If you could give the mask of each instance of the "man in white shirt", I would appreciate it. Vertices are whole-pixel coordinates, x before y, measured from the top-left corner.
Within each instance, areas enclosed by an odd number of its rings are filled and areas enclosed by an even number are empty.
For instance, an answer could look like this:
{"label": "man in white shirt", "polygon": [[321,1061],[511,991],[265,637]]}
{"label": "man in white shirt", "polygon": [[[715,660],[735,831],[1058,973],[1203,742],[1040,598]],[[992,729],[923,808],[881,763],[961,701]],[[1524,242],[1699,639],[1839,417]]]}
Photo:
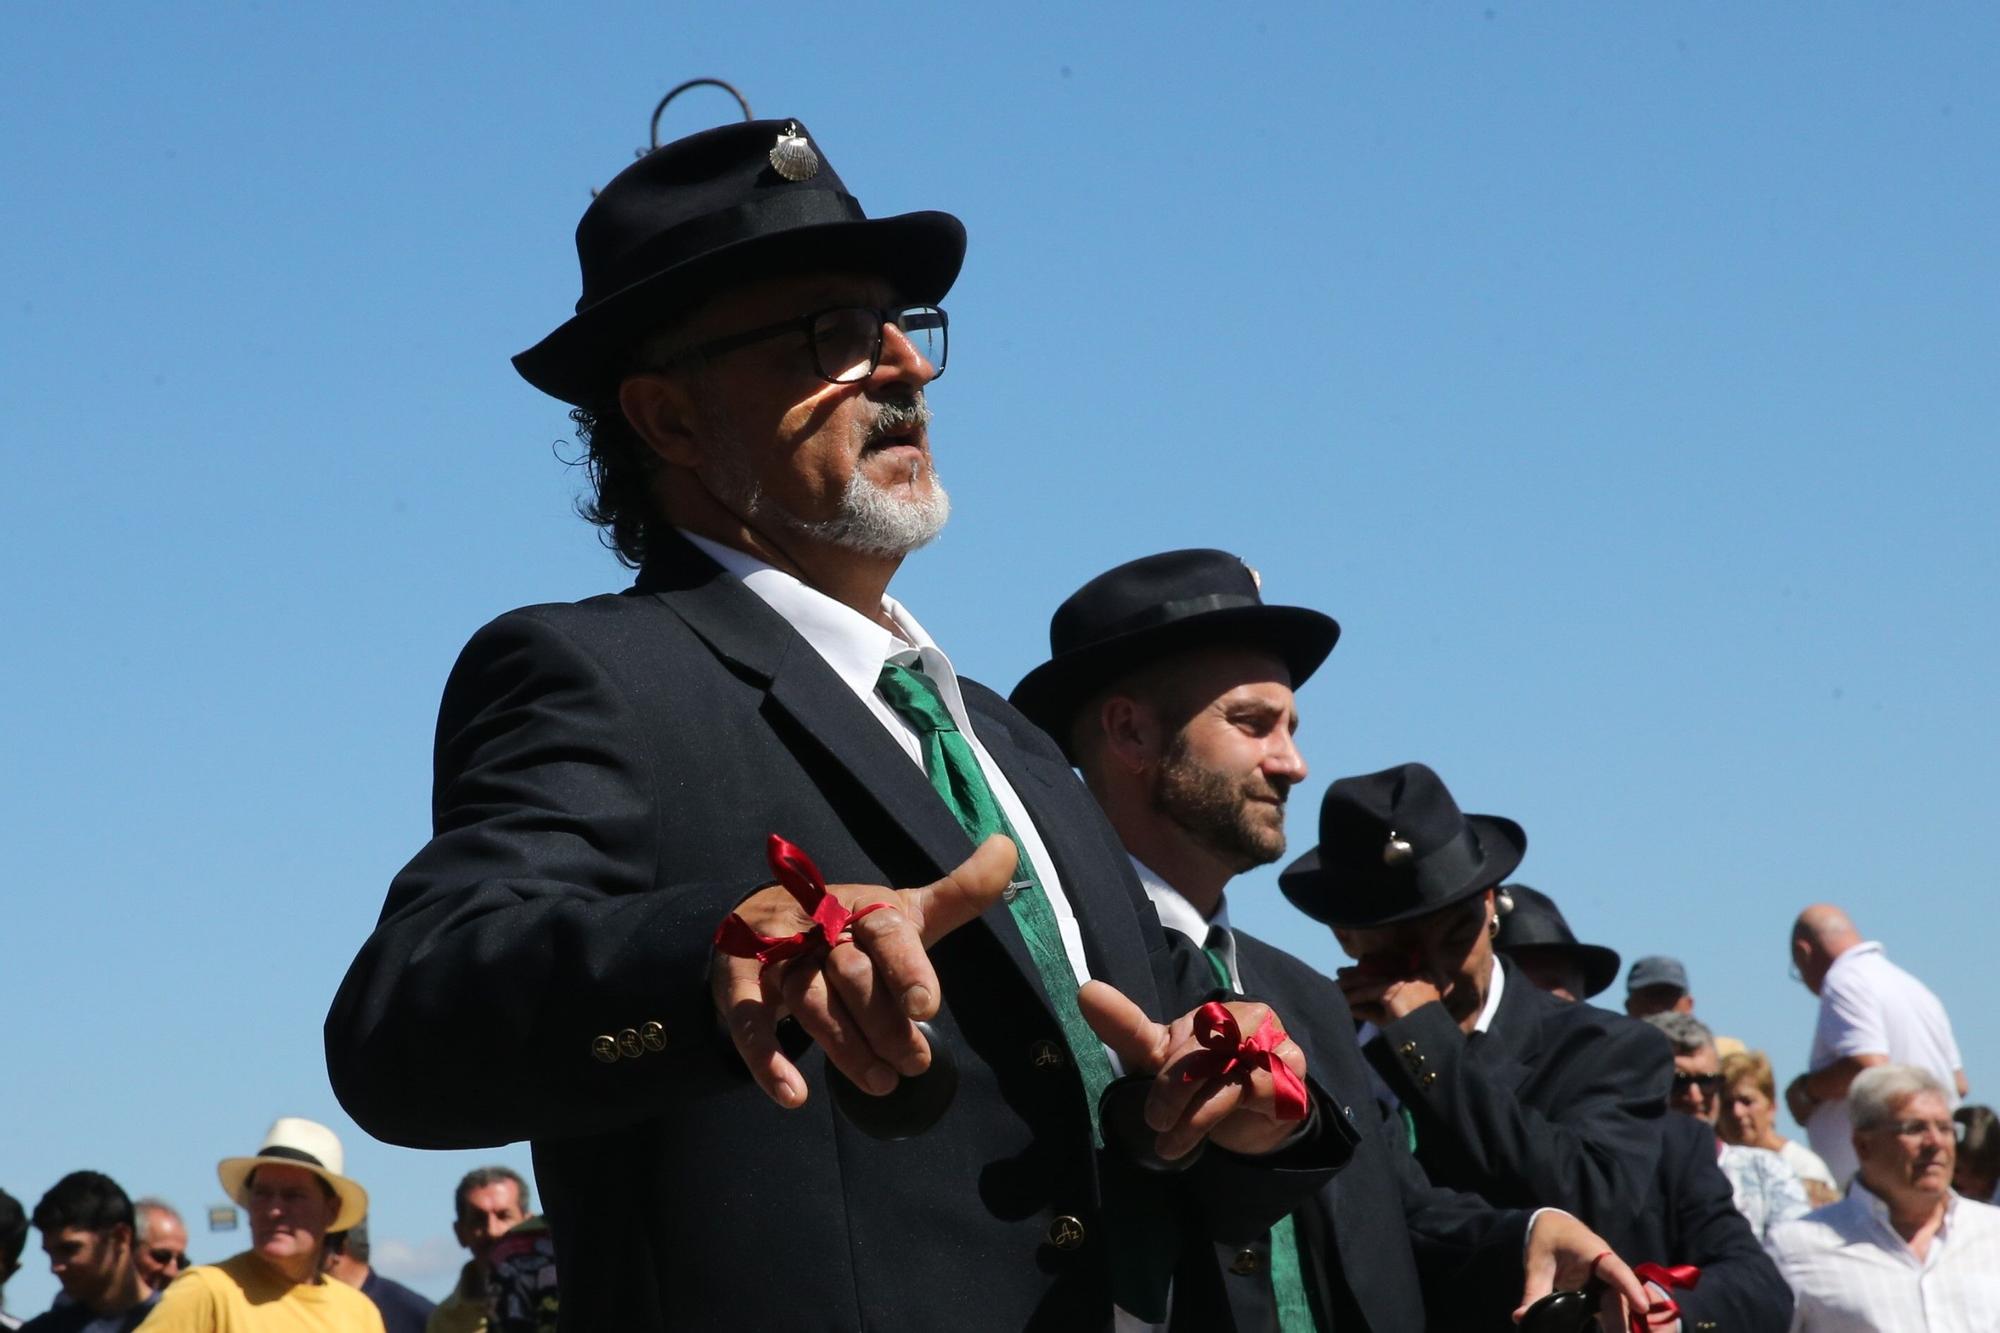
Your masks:
{"label": "man in white shirt", "polygon": [[1958,1197],[1951,1188],[1956,1144],[1949,1089],[1925,1069],[1893,1064],[1872,1066],[1854,1078],[1847,1094],[1858,1176],[1846,1198],[1773,1230],[1769,1248],[1796,1295],[1793,1333],[1984,1333],[2000,1324],[2000,1209]]}
{"label": "man in white shirt", "polygon": [[1840,908],[1820,903],[1803,910],[1792,929],[1791,952],[1795,974],[1821,1000],[1807,1072],[1789,1084],[1785,1094],[1793,1117],[1806,1127],[1810,1144],[1844,1188],[1857,1166],[1846,1103],[1848,1087],[1862,1070],[1886,1063],[1908,1064],[1929,1071],[1946,1091],[1950,1110],[1969,1090],[1959,1051],[1942,1002],[1916,978],[1888,960],[1880,943],[1865,940]]}

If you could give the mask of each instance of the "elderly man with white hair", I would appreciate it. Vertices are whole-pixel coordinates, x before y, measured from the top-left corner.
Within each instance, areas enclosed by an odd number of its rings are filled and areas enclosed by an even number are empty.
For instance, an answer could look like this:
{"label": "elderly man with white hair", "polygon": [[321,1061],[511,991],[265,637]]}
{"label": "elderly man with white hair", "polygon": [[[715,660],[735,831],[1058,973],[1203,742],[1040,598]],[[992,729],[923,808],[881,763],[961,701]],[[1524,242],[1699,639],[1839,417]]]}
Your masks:
{"label": "elderly man with white hair", "polygon": [[1965,1333],[1993,1329],[2000,1320],[2000,1208],[1958,1197],[1951,1188],[1957,1144],[1948,1090],[1932,1073],[1909,1065],[1878,1065],[1858,1074],[1847,1094],[1854,1148],[1860,1164],[1848,1197],[1772,1230],[1769,1247],[1796,1296],[1794,1333],[1872,1333],[1877,1330]]}

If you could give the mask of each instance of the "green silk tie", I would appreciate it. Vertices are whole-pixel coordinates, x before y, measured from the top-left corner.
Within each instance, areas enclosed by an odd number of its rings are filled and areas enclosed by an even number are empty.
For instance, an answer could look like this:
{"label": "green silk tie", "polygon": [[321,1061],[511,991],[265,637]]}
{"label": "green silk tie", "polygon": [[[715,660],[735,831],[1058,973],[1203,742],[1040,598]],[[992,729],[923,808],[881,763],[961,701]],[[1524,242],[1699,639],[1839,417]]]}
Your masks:
{"label": "green silk tie", "polygon": [[[1280,1333],[1316,1333],[1317,1328],[1307,1293],[1293,1219],[1289,1215],[1276,1222],[1270,1230],[1270,1277]],[[1209,928],[1203,947],[1203,952],[1220,986],[1231,991],[1241,990],[1227,963],[1233,942],[1226,926],[1214,925]]]}
{"label": "green silk tie", "polygon": [[1107,1052],[1081,1015],[1076,996],[1079,985],[1062,940],[1055,914],[1026,850],[1001,809],[966,737],[960,732],[928,677],[892,662],[882,669],[878,687],[889,704],[920,733],[925,770],[932,784],[975,846],[994,833],[1005,833],[1014,841],[1018,858],[1012,882],[1003,897],[1027,944],[1083,1083],[1096,1147],[1103,1144],[1097,1101],[1113,1076]]}
{"label": "green silk tie", "polygon": [[[1025,847],[1001,810],[968,739],[957,727],[930,678],[891,662],[883,667],[877,685],[884,699],[919,734],[924,767],[932,785],[975,846],[994,833],[1005,833],[1014,841],[1018,858],[1013,879],[1003,897],[1025,940],[1083,1084],[1094,1147],[1104,1146],[1098,1100],[1114,1076],[1106,1049],[1083,1018],[1076,996],[1079,984],[1064,946],[1055,914]],[[1117,1187],[1115,1171],[1104,1176],[1109,1258],[1114,1301],[1122,1308],[1150,1322],[1164,1322],[1176,1237],[1161,1211],[1140,1194]]]}

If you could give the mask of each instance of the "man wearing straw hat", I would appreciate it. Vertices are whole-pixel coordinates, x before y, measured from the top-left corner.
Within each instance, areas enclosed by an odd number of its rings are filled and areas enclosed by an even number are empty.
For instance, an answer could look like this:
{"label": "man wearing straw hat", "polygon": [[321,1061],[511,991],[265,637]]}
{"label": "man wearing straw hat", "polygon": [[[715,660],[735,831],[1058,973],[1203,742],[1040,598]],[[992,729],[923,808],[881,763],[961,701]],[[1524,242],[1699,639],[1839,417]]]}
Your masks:
{"label": "man wearing straw hat", "polygon": [[342,1174],[343,1149],[332,1129],[299,1117],[280,1117],[253,1156],[226,1158],[218,1164],[218,1176],[227,1195],[245,1208],[250,1220],[251,1249],[218,1264],[192,1267],[174,1282],[141,1328],[148,1333],[385,1333],[377,1307],[356,1289],[322,1276],[322,1250],[327,1232],[351,1230],[368,1212],[366,1190]]}

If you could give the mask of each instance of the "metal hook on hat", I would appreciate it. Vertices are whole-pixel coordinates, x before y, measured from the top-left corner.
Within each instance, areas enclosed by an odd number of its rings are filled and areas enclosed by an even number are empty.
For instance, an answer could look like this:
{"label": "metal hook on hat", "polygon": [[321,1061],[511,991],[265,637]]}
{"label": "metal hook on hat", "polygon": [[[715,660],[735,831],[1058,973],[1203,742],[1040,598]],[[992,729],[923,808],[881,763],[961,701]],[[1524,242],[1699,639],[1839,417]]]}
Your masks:
{"label": "metal hook on hat", "polygon": [[659,131],[661,116],[670,102],[682,93],[696,87],[709,86],[721,88],[734,98],[743,112],[743,119],[747,122],[755,119],[751,107],[744,95],[733,85],[723,80],[710,77],[698,77],[684,82],[669,91],[657,104],[651,118],[650,147],[636,155],[642,157],[648,152],[660,148]]}
{"label": "metal hook on hat", "polygon": [[[747,99],[735,86],[721,79],[710,77],[698,77],[681,82],[662,97],[653,111],[650,124],[649,147],[635,150],[635,159],[642,159],[649,153],[660,148],[659,130],[662,114],[675,97],[693,88],[704,86],[718,87],[729,93],[741,108],[745,122],[753,120],[754,115]],[[590,194],[594,200],[600,191],[592,186]]]}

